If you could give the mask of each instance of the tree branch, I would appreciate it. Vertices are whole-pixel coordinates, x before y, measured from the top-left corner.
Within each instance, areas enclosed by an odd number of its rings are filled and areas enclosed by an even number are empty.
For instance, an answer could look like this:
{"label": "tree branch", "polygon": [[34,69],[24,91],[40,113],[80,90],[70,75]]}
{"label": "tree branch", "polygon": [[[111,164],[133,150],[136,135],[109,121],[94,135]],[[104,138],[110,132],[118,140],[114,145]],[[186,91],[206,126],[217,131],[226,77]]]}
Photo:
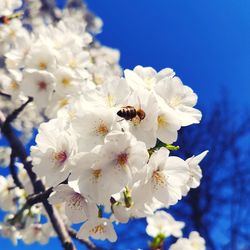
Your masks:
{"label": "tree branch", "polygon": [[0,92],[0,96],[2,96],[8,99],[11,99],[11,95],[5,93],[1,91]]}
{"label": "tree branch", "polygon": [[28,100],[24,103],[18,108],[11,113],[11,114],[7,116],[5,123],[8,124],[9,124],[17,118],[18,116],[24,109],[29,103],[33,101],[33,97],[28,97]]}
{"label": "tree branch", "polygon": [[53,191],[53,188],[52,187],[43,192],[36,194],[34,194],[28,197],[26,203],[27,205],[32,206],[38,203],[40,203],[48,199],[48,198]]}
{"label": "tree branch", "polygon": [[10,157],[10,163],[9,167],[10,171],[11,174],[15,185],[21,189],[23,189],[23,185],[22,185],[21,181],[20,181],[16,171],[15,163],[15,159],[16,157],[13,151],[12,150]]}
{"label": "tree branch", "polygon": [[[7,139],[12,149],[13,154],[20,159],[23,164],[26,171],[31,181],[35,194],[43,193],[45,190],[43,183],[38,179],[36,175],[32,170],[32,163],[27,160],[28,155],[27,154],[24,146],[14,132],[10,124],[20,113],[25,107],[28,103],[32,101],[32,98],[29,98],[27,102],[26,102],[6,118],[5,122],[0,121],[1,130],[3,134]],[[55,208],[49,204],[47,200],[45,200],[42,202],[49,217],[54,229],[58,236],[64,249],[67,250],[74,250],[76,249],[61,218],[59,214]]]}

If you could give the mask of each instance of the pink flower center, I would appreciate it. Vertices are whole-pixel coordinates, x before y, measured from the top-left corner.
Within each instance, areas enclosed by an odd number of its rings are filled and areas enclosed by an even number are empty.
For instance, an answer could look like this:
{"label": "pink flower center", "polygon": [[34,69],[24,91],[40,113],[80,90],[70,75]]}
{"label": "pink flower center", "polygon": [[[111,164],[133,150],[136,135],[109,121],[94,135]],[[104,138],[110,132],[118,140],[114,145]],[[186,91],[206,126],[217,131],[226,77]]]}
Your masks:
{"label": "pink flower center", "polygon": [[47,83],[45,81],[41,81],[39,82],[38,83],[38,87],[40,91],[47,90]]}
{"label": "pink flower center", "polygon": [[35,224],[33,228],[35,234],[37,234],[41,232],[42,228],[40,224]]}
{"label": "pink flower center", "polygon": [[117,159],[117,163],[121,166],[123,166],[127,163],[128,159],[128,154],[126,153],[122,153],[118,155]]}
{"label": "pink flower center", "polygon": [[54,158],[55,160],[61,164],[62,164],[66,161],[67,157],[67,153],[65,151],[62,151],[55,153]]}

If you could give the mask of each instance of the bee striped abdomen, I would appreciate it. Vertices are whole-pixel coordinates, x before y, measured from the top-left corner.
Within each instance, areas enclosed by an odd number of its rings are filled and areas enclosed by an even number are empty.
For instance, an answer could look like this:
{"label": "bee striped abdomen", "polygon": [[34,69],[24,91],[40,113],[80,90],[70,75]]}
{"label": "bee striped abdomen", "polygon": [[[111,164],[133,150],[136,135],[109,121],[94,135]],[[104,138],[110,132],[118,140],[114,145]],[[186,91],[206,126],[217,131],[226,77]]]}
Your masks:
{"label": "bee striped abdomen", "polygon": [[117,113],[117,115],[125,119],[126,120],[132,120],[135,116],[136,118],[137,113],[136,109],[134,107],[130,106],[125,106],[127,107],[122,107]]}

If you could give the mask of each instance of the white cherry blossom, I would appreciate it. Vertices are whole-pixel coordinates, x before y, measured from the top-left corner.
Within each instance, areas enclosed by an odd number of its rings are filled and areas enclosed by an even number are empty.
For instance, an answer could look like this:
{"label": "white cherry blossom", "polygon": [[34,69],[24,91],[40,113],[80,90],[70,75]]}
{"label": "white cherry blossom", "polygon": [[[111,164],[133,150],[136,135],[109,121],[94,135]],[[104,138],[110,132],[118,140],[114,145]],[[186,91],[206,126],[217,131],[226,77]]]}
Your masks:
{"label": "white cherry blossom", "polygon": [[92,107],[88,106],[78,110],[75,118],[72,122],[72,126],[74,130],[78,136],[79,148],[83,151],[91,151],[96,145],[103,144],[106,136],[113,128],[118,126],[115,122],[115,113],[110,109],[101,108],[97,107]]}
{"label": "white cherry blossom", "polygon": [[91,203],[84,197],[79,193],[74,191],[74,190],[67,185],[65,184],[61,184],[53,189],[54,192],[50,195],[49,200],[51,204],[65,203],[65,213],[66,215],[72,223],[79,223],[85,221],[92,216],[97,216],[98,212],[97,206],[93,203]]}
{"label": "white cherry blossom", "polygon": [[22,0],[1,0],[0,3],[0,16],[8,15],[12,14],[14,10],[20,7],[21,7],[22,3]]}
{"label": "white cherry blossom", "polygon": [[117,240],[117,236],[112,224],[110,220],[103,218],[94,218],[90,220],[89,220],[85,223],[83,225],[80,229],[77,235],[78,238],[83,239],[87,239],[90,237],[94,238],[95,239],[103,240],[107,239],[111,242],[115,242]]}
{"label": "white cherry blossom", "polygon": [[124,73],[125,75],[126,81],[128,82],[132,89],[136,90],[136,89],[144,87],[145,88],[149,90],[153,90],[155,86],[161,79],[165,78],[169,78],[174,77],[175,73],[172,69],[168,68],[166,68],[157,73],[152,67],[147,67],[137,66],[132,70],[134,71],[126,69]]}
{"label": "white cherry blossom", "polygon": [[206,248],[205,244],[205,240],[200,236],[198,232],[194,231],[189,234],[189,238],[182,238],[178,239],[176,243],[172,244],[169,249],[170,250],[184,250],[182,249],[189,250],[205,250]]}
{"label": "white cherry blossom", "polygon": [[197,104],[197,96],[189,86],[183,85],[182,81],[177,76],[172,78],[164,78],[154,87],[155,91],[175,112],[178,117],[181,121],[181,126],[186,126],[190,125],[194,123],[199,123],[201,119],[201,112],[193,107]]}
{"label": "white cherry blossom", "polygon": [[42,108],[46,107],[48,103],[52,96],[55,85],[55,79],[54,77],[51,73],[44,71],[33,70],[29,69],[31,70],[26,70],[24,73],[22,82],[20,83],[21,89],[25,95],[29,96],[34,97],[34,101],[37,103],[38,107]]}
{"label": "white cherry blossom", "polygon": [[57,120],[55,119],[41,125],[39,129],[39,133],[36,139],[37,146],[32,146],[31,151],[31,155],[33,159],[34,170],[39,176],[44,177],[47,185],[50,186],[55,186],[59,184],[63,181],[70,175],[71,169],[74,165],[74,158],[77,152],[77,148],[76,139],[73,134],[66,130],[66,124],[59,119]]}
{"label": "white cherry blossom", "polygon": [[55,55],[56,51],[53,50],[49,45],[45,44],[40,41],[38,41],[31,49],[27,55],[26,57],[25,64],[26,68],[47,71],[52,73],[55,71],[56,67],[56,59]]}
{"label": "white cherry blossom", "polygon": [[173,236],[178,238],[182,236],[182,231],[180,230],[184,227],[185,223],[183,222],[176,221],[170,214],[162,210],[163,211],[157,211],[153,216],[149,217],[147,217],[147,222],[148,224],[146,230],[147,234],[151,236],[151,237],[155,237],[160,234],[164,235],[166,237],[173,235]]}
{"label": "white cherry blossom", "polygon": [[143,89],[139,89],[141,90],[134,91],[130,96],[127,101],[127,105],[132,106],[138,110],[140,109],[144,111],[145,115],[145,118],[141,120],[138,115],[135,117],[130,121],[128,121],[129,125],[129,129],[132,134],[139,140],[144,142],[145,143],[147,148],[151,148],[155,146],[156,142],[157,121],[158,109],[157,101],[153,93],[151,93]]}
{"label": "white cherry blossom", "polygon": [[0,207],[2,210],[9,211],[15,211],[16,209],[16,204],[15,199],[17,196],[17,191],[18,191],[14,184],[12,179],[9,175],[6,179],[4,176],[0,175]]}
{"label": "white cherry blossom", "polygon": [[51,224],[48,223],[44,224],[35,223],[30,225],[21,232],[22,238],[23,241],[27,244],[31,244],[35,242],[39,242],[39,243],[44,245],[48,243],[49,239],[53,234],[53,230]]}
{"label": "white cherry blossom", "polygon": [[183,188],[183,195],[186,195],[190,189],[191,188],[196,188],[200,185],[200,181],[202,177],[202,171],[199,165],[199,164],[204,158],[207,155],[208,151],[205,151],[200,154],[187,159],[186,161],[188,165],[189,169],[190,175],[189,179],[187,183]]}
{"label": "white cherry blossom", "polygon": [[181,199],[182,195],[182,188],[186,183],[188,181],[189,175],[188,167],[187,163],[183,160],[177,157],[173,156],[169,156],[169,152],[166,148],[161,148],[156,152],[152,154],[148,164],[148,168],[147,187],[148,194],[155,198],[161,202],[167,207],[174,204]]}

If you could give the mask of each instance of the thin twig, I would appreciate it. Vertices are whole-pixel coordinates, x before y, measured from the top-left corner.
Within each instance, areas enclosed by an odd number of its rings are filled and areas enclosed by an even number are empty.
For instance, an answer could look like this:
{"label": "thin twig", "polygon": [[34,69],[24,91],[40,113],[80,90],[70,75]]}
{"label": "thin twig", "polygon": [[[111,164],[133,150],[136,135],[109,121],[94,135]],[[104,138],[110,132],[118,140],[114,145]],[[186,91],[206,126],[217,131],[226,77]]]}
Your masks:
{"label": "thin twig", "polygon": [[1,91],[0,92],[0,96],[2,96],[8,99],[11,99],[11,95],[5,93]]}
{"label": "thin twig", "polygon": [[43,192],[36,194],[34,194],[28,197],[26,203],[28,204],[26,205],[32,206],[38,203],[40,203],[48,199],[48,198],[53,191],[53,188],[52,187]]}
{"label": "thin twig", "polygon": [[7,116],[5,123],[8,124],[9,124],[17,118],[18,116],[24,109],[29,103],[33,101],[33,98],[32,97],[28,97],[28,100],[24,103],[18,108],[11,113],[11,114]]}

